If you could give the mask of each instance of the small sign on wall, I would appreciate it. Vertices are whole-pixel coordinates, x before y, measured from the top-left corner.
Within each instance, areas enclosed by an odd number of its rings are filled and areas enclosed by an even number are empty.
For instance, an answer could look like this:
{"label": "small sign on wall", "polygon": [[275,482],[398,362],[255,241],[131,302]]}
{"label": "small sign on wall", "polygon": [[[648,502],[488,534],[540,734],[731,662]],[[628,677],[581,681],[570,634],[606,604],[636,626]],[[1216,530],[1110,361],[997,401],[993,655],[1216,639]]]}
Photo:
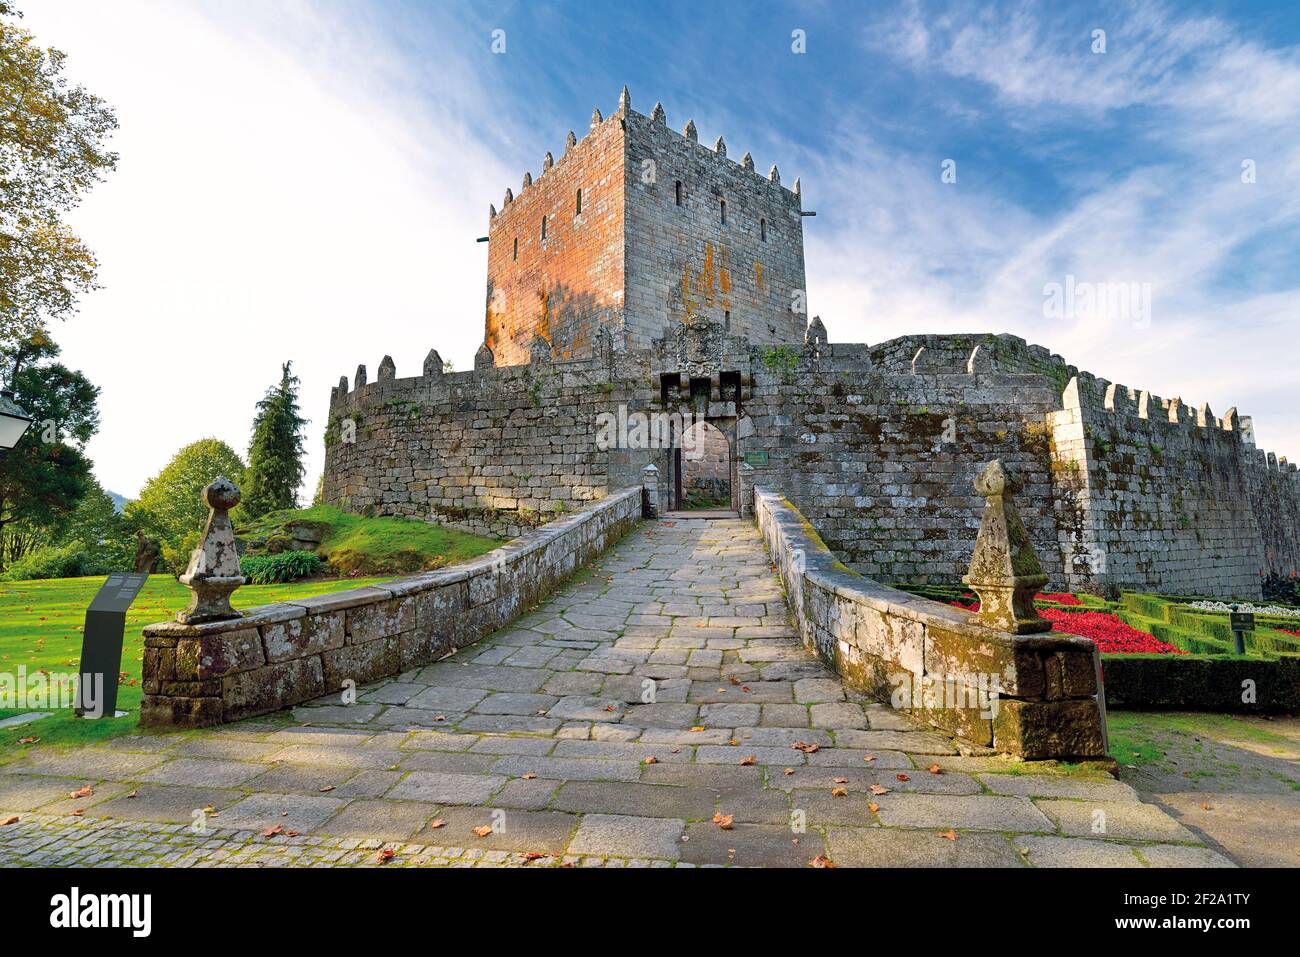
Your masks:
{"label": "small sign on wall", "polygon": [[768,463],[768,452],[763,449],[758,451],[747,451],[743,453],[743,461],[747,464],[753,466],[766,466]]}

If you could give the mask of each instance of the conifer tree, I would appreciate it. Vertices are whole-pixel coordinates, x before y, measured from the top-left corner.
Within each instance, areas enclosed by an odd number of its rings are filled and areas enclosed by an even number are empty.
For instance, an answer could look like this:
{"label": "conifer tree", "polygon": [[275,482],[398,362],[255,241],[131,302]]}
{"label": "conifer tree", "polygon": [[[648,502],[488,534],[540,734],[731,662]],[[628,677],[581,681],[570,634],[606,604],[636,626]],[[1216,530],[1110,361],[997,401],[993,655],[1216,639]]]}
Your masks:
{"label": "conifer tree", "polygon": [[303,463],[305,419],[299,415],[298,396],[299,379],[292,375],[291,362],[284,362],[280,383],[268,390],[264,398],[257,403],[257,414],[254,421],[242,502],[245,514],[250,518],[256,518],[269,512],[297,507],[297,493],[305,472]]}

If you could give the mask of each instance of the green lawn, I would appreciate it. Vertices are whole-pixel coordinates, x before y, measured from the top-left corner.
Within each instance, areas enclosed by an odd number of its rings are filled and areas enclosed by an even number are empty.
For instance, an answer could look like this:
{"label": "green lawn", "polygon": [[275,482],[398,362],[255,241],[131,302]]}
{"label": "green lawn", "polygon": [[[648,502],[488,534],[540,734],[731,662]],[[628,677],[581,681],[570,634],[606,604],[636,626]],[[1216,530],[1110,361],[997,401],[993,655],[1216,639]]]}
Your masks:
{"label": "green lawn", "polygon": [[316,527],[325,534],[317,553],[340,573],[381,574],[396,575],[437,568],[475,558],[497,548],[502,542],[413,518],[399,517],[365,517],[348,513],[330,506],[319,505],[309,508],[270,513],[254,522],[242,524],[236,529],[238,537],[246,543],[258,541],[288,543],[288,527],[297,524]]}
{"label": "green lawn", "polygon": [[[17,677],[20,665],[29,677],[40,670],[54,675],[74,674],[79,664],[85,610],[104,580],[104,576],[5,583],[0,583],[0,672]],[[24,750],[18,739],[37,736],[43,744],[74,743],[136,732],[141,694],[142,625],[169,619],[188,604],[189,591],[169,574],[152,575],[128,614],[121,670],[127,674],[119,688],[118,707],[131,713],[128,717],[110,720],[80,720],[67,710],[29,724],[0,730],[0,764]],[[328,593],[383,581],[384,577],[373,577],[272,585],[246,585],[235,593],[234,606],[247,608],[289,598]],[[47,708],[0,709],[0,719],[31,710],[51,710]]]}

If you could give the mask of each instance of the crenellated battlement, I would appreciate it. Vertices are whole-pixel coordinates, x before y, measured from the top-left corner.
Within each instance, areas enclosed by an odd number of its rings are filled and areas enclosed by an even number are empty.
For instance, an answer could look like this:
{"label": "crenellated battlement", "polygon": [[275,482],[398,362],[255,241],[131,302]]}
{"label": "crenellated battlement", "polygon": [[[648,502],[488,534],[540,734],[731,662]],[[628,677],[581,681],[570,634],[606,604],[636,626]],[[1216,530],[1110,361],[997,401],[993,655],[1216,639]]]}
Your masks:
{"label": "crenellated battlement", "polygon": [[607,125],[616,125],[625,130],[627,122],[644,122],[660,127],[684,143],[695,144],[699,156],[720,163],[724,161],[751,174],[755,183],[779,188],[797,208],[801,198],[801,183],[798,177],[790,188],[783,187],[778,166],[774,163],[765,176],[756,171],[755,163],[750,153],[746,151],[740,160],[730,160],[724,137],[719,136],[711,149],[699,142],[694,119],[689,119],[680,134],[673,134],[668,126],[665,110],[658,101],[649,116],[632,110],[629,89],[624,85],[615,112],[605,118],[598,107],[594,109],[587,133],[580,139],[572,129],[567,133],[564,150],[557,161],[550,150],[544,154],[539,175],[535,180],[530,169],[523,173],[520,193],[516,195],[509,187],[505,191],[500,212],[494,204],[489,205],[490,227],[500,213],[528,196],[552,170],[562,172],[568,163],[581,162],[593,142],[592,137]]}

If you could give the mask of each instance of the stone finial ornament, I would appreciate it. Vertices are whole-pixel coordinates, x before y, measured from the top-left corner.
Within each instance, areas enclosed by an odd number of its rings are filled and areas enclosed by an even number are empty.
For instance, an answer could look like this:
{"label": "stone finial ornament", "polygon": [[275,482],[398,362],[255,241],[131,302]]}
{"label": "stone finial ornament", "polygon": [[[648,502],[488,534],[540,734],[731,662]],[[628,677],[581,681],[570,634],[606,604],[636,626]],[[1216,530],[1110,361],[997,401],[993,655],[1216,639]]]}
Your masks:
{"label": "stone finial ornament", "polygon": [[696,142],[698,141],[698,134],[693,119],[689,119],[684,129],[684,135],[689,141]]}
{"label": "stone finial ornament", "polygon": [[652,121],[661,125],[666,125],[666,114],[661,103],[656,102],[651,115]]}
{"label": "stone finial ornament", "polygon": [[774,163],[769,172],[768,180],[775,185],[780,183],[780,176],[778,168]]}
{"label": "stone finial ornament", "polygon": [[365,364],[359,364],[356,371],[354,379],[354,387],[359,387],[365,385],[367,382],[367,372]]}
{"label": "stone finial ornament", "polygon": [[603,122],[603,118],[599,108],[594,108],[592,116],[590,126],[593,131],[599,124]]}
{"label": "stone finial ornament", "polygon": [[1035,594],[1047,581],[1022,522],[1009,496],[1017,488],[1005,471],[1000,460],[996,459],[987,465],[975,480],[974,488],[986,501],[969,571],[961,580],[979,595],[981,609],[968,619],[971,623],[1017,634],[1036,633],[1051,630],[1051,622],[1038,616],[1033,603]]}
{"label": "stone finial ornament", "polygon": [[427,377],[431,376],[440,377],[444,374],[444,363],[436,349],[430,349],[423,363],[423,375]]}
{"label": "stone finial ornament", "polygon": [[820,316],[814,316],[807,326],[805,337],[805,345],[825,345],[827,342],[827,334],[825,326]]}
{"label": "stone finial ornament", "polygon": [[474,363],[475,370],[480,372],[493,370],[495,363],[495,359],[493,351],[485,341],[476,353]]}
{"label": "stone finial ornament", "polygon": [[220,476],[203,490],[202,499],[210,510],[199,544],[192,554],[186,571],[178,580],[193,592],[189,607],[177,614],[177,621],[184,624],[192,624],[241,618],[243,614],[231,608],[230,595],[246,581],[241,575],[233,528],[228,512],[240,503],[241,493],[237,486],[226,478]]}
{"label": "stone finial ornament", "polygon": [[497,215],[497,211],[494,204],[489,204],[489,218],[492,219]]}
{"label": "stone finial ornament", "polygon": [[512,190],[507,187],[503,200],[503,208],[510,205],[514,198]]}
{"label": "stone finial ornament", "polygon": [[566,136],[566,154],[572,150],[576,146],[577,140],[575,132],[571,129]]}
{"label": "stone finial ornament", "polygon": [[793,186],[793,191],[795,195],[801,196],[801,182],[799,177],[796,177]]}
{"label": "stone finial ornament", "polygon": [[754,171],[754,161],[751,154],[747,151],[742,157],[741,164],[743,168],[749,171]]}
{"label": "stone finial ornament", "polygon": [[346,395],[349,391],[349,384],[346,376],[341,376],[338,385],[338,391],[340,395]]}
{"label": "stone finial ornament", "polygon": [[378,368],[377,376],[379,381],[390,381],[396,379],[396,372],[395,363],[391,356],[385,355]]}
{"label": "stone finial ornament", "polygon": [[544,157],[542,166],[543,172],[549,171],[554,166],[554,159],[552,154],[549,150]]}
{"label": "stone finial ornament", "polygon": [[715,152],[720,156],[727,156],[727,150],[725,142],[722,136],[719,136],[715,143]]}
{"label": "stone finial ornament", "polygon": [[523,176],[522,184],[524,189],[528,188],[532,183],[532,177],[530,171],[526,171]]}
{"label": "stone finial ornament", "polygon": [[622,88],[619,99],[619,111],[625,113],[631,109],[630,93],[628,88],[625,84]]}

